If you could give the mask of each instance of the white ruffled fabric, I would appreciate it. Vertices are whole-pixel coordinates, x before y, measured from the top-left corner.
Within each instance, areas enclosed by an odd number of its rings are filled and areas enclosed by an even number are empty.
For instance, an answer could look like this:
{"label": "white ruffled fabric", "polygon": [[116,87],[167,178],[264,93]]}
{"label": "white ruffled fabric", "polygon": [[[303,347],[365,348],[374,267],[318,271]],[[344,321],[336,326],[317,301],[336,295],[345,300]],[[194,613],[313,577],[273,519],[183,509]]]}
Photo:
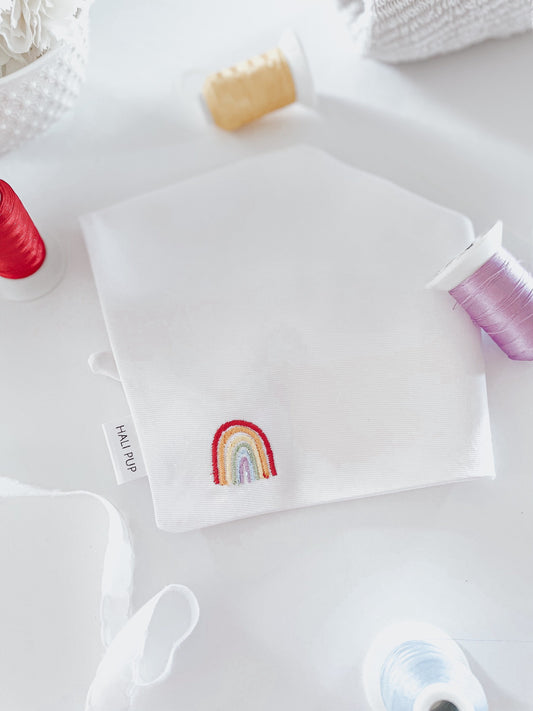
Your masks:
{"label": "white ruffled fabric", "polygon": [[73,35],[75,22],[79,11],[88,7],[91,0],[0,0],[0,76],[8,74],[35,60],[43,53],[62,41],[67,41]]}
{"label": "white ruffled fabric", "polygon": [[415,60],[460,49],[487,39],[504,37],[531,29],[533,20],[533,0],[435,0],[431,2],[416,0],[339,0],[340,5],[347,18],[360,53],[369,57],[393,63]]}

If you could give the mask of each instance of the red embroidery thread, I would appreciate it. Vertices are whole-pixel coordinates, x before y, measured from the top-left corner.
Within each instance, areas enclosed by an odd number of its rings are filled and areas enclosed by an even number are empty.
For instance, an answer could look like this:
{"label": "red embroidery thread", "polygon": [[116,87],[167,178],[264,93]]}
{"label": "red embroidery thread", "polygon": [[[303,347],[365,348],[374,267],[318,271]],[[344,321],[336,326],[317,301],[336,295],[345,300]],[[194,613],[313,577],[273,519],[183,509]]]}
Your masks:
{"label": "red embroidery thread", "polygon": [[44,243],[28,213],[20,200],[9,184],[0,179],[0,276],[10,279],[20,279],[30,276],[40,268],[46,256],[46,249]]}

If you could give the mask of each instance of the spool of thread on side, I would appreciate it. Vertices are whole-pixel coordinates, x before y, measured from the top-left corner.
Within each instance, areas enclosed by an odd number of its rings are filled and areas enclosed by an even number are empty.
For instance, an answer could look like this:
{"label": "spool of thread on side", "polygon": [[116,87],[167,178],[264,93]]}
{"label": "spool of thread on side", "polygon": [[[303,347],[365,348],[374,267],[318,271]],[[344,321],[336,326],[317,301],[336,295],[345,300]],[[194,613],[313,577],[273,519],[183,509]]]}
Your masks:
{"label": "spool of thread on side", "polygon": [[269,113],[298,101],[308,106],[314,106],[315,96],[311,74],[305,54],[298,38],[291,30],[283,34],[277,47],[231,67],[209,75],[205,80],[200,99],[206,118],[227,131],[233,131]]}
{"label": "spool of thread on side", "polygon": [[45,243],[19,198],[7,182],[0,180],[0,295],[9,300],[30,300],[40,297],[53,289],[63,276],[65,264],[63,254],[55,241],[49,239]]}
{"label": "spool of thread on side", "polygon": [[502,245],[502,223],[498,222],[489,232],[475,240],[473,244],[443,269],[427,286],[431,288],[448,291],[470,316],[473,322],[482,328],[512,360],[533,361],[533,277]]}
{"label": "spool of thread on side", "polygon": [[488,703],[482,687],[470,669],[467,659],[458,645],[440,629],[423,623],[407,622],[391,626],[383,631],[372,644],[364,663],[363,677],[367,698],[373,711],[488,711]]}

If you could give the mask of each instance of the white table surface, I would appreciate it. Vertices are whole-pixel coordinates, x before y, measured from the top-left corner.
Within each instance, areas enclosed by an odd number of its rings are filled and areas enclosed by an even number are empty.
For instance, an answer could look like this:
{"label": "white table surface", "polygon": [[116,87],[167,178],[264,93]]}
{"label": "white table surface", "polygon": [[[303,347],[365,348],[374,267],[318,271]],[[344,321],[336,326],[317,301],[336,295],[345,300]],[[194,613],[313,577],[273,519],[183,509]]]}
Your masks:
{"label": "white table surface", "polygon": [[[155,528],[148,484],[144,479],[117,488],[99,424],[127,412],[120,384],[90,374],[87,355],[107,348],[106,333],[76,216],[250,153],[305,141],[471,216],[479,233],[501,217],[507,226],[506,240],[516,254],[533,266],[533,93],[531,89],[533,35],[493,42],[427,62],[394,67],[358,59],[334,2],[311,0],[226,1],[206,0],[102,0],[93,7],[91,53],[87,83],[73,113],[43,137],[0,159],[0,174],[19,192],[44,236],[54,234],[69,253],[69,269],[61,285],[47,297],[32,303],[0,302],[2,391],[0,400],[2,475],[50,488],[89,489],[108,497],[125,514],[133,532],[137,559],[134,604],[137,608],[168,582],[186,583],[197,594],[201,609],[200,625],[180,654],[172,678],[155,692],[150,709],[200,711],[366,709],[360,674],[362,659],[375,634],[396,619],[417,618],[440,626],[461,643],[486,690],[492,710],[529,711],[533,708],[533,558],[533,439],[531,435],[532,365],[511,362],[489,342],[486,350],[489,393],[498,475],[495,481],[480,481],[270,515],[182,535],[165,534]],[[217,67],[270,47],[285,26],[295,26],[306,46],[320,98],[316,114],[292,107],[235,135],[224,135],[199,123],[178,91],[183,70]],[[42,662],[71,680],[68,689],[42,685],[21,645],[3,657],[4,676],[11,684],[9,711],[69,711],[80,708],[101,653],[96,622],[93,630],[84,621],[78,635],[41,633]],[[8,575],[31,581],[31,544],[39,534],[39,516],[29,516],[9,559]],[[76,588],[78,610],[94,604],[94,589],[79,578],[77,588],[34,586],[44,610],[55,594],[67,596]],[[75,516],[69,518],[64,534],[84,541]],[[72,606],[68,615],[56,625],[72,626]],[[21,667],[31,682],[25,687]]]}

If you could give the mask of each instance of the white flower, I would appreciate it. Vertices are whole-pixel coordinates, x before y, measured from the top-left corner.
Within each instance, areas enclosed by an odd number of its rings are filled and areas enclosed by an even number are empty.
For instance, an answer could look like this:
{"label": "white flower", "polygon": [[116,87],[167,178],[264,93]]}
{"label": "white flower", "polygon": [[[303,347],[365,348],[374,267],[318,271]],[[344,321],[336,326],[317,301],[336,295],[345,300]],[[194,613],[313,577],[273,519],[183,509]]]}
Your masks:
{"label": "white flower", "polygon": [[78,11],[89,5],[90,0],[0,0],[0,75],[6,72],[5,68],[9,65],[11,69],[29,62],[62,40],[67,40],[72,34]]}

